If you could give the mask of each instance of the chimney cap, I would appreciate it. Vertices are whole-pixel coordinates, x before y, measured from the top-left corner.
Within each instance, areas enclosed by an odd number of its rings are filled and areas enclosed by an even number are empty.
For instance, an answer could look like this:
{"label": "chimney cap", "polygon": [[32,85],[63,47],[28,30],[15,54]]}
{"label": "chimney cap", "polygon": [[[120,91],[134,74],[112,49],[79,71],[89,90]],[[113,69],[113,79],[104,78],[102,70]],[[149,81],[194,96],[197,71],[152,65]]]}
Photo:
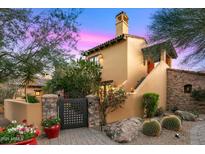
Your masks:
{"label": "chimney cap", "polygon": [[116,17],[122,14],[125,14],[127,16],[126,12],[122,11],[116,15]]}

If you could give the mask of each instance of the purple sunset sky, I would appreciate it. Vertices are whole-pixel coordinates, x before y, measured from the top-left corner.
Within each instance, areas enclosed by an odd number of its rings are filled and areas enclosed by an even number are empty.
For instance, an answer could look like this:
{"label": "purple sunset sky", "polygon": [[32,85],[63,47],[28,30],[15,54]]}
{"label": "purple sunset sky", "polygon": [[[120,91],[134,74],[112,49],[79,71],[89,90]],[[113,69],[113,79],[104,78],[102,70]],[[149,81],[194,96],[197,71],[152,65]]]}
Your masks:
{"label": "purple sunset sky", "polygon": [[[82,13],[79,17],[77,21],[78,21],[80,25],[79,28],[79,36],[80,34],[79,41],[77,47],[79,51],[73,51],[72,54],[75,54],[77,58],[78,57],[80,56],[80,51],[84,51],[88,49],[92,48],[106,41],[115,37],[115,17],[118,13],[122,11],[126,12],[129,18],[129,34],[140,36],[147,38],[149,32],[148,27],[148,25],[150,25],[152,21],[151,17],[159,9],[145,8],[147,9],[139,8],[134,9],[126,8],[116,8],[118,9],[113,8],[107,9],[109,8],[85,8],[87,9],[82,9]],[[188,49],[186,52],[182,52],[177,49],[176,49],[178,53],[178,58],[175,60],[173,60],[173,68],[184,69],[193,70],[197,70],[201,67],[200,66],[202,63],[197,66],[192,67],[192,68],[189,66],[181,65],[180,62],[183,58],[188,52]],[[34,9],[36,13],[37,12],[45,9]]]}

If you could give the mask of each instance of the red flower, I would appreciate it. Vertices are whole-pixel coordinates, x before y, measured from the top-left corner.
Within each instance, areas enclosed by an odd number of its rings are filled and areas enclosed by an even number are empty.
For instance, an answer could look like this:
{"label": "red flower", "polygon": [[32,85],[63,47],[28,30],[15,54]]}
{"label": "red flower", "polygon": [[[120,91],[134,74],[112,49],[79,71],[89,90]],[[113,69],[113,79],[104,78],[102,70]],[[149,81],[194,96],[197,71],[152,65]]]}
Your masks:
{"label": "red flower", "polygon": [[27,123],[27,120],[25,119],[21,122],[26,123]]}
{"label": "red flower", "polygon": [[3,132],[5,129],[1,127],[0,128],[0,132]]}
{"label": "red flower", "polygon": [[23,131],[27,130],[24,128],[19,129],[22,131]]}
{"label": "red flower", "polygon": [[37,137],[38,136],[40,135],[40,130],[38,129],[37,128],[35,133]]}

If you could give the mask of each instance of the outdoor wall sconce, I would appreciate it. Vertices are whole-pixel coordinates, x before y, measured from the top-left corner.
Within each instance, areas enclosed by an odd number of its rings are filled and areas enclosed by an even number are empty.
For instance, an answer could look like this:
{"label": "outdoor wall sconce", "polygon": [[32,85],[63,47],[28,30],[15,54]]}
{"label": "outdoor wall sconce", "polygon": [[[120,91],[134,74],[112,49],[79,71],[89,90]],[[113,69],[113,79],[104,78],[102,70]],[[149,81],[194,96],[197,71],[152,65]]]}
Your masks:
{"label": "outdoor wall sconce", "polygon": [[99,60],[103,59],[103,55],[101,54],[98,56]]}
{"label": "outdoor wall sconce", "polygon": [[35,96],[40,96],[40,91],[35,91]]}

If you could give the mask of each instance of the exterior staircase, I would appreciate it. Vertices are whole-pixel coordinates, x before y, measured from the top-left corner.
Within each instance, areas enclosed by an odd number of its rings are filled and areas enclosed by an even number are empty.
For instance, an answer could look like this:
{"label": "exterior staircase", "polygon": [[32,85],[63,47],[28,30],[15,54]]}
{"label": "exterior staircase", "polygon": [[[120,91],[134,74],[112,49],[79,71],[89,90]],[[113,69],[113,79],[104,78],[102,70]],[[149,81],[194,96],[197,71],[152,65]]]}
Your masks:
{"label": "exterior staircase", "polygon": [[143,82],[146,77],[145,75],[144,77],[143,77],[139,80],[137,82],[136,87],[135,85],[134,89],[138,89],[136,88]]}

